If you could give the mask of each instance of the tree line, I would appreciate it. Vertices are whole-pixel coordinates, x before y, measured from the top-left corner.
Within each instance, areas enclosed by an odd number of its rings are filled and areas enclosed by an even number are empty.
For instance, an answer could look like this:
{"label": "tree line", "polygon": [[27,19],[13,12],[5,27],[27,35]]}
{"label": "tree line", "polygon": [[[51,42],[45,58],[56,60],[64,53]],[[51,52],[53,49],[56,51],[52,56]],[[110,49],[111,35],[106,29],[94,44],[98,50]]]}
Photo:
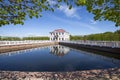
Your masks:
{"label": "tree line", "polygon": [[49,40],[49,37],[24,37],[23,40]]}
{"label": "tree line", "polygon": [[118,30],[114,32],[107,32],[103,33],[93,34],[81,36],[72,36],[71,34],[70,39],[71,40],[89,40],[102,41],[120,41],[120,30]]}
{"label": "tree line", "polygon": [[17,37],[8,37],[0,36],[0,40],[5,40],[14,41],[21,40],[21,38]]}
{"label": "tree line", "polygon": [[0,40],[7,40],[12,41],[25,40],[49,40],[49,37],[44,37],[46,36],[42,37],[22,37],[24,38],[16,37],[10,37],[0,36]]}

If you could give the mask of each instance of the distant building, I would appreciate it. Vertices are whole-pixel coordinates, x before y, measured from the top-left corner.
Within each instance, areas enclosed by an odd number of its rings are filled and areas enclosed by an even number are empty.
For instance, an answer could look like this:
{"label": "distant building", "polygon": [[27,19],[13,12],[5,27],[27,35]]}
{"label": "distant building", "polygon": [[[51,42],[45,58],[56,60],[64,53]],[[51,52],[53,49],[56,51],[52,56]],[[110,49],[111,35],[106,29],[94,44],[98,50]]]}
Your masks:
{"label": "distant building", "polygon": [[50,40],[53,41],[65,41],[70,40],[70,35],[69,37],[70,34],[64,30],[62,29],[56,29],[58,30],[54,30],[53,32],[50,32]]}

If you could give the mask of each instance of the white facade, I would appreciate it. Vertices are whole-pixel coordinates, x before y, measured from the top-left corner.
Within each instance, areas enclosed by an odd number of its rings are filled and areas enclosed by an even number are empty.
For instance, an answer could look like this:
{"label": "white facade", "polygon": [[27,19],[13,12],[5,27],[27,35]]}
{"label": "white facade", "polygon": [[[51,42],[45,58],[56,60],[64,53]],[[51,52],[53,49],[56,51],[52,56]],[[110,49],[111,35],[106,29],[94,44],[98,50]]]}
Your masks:
{"label": "white facade", "polygon": [[56,29],[58,30],[54,30],[53,32],[50,32],[50,40],[53,41],[66,41],[70,40],[70,38],[69,33],[62,29]]}

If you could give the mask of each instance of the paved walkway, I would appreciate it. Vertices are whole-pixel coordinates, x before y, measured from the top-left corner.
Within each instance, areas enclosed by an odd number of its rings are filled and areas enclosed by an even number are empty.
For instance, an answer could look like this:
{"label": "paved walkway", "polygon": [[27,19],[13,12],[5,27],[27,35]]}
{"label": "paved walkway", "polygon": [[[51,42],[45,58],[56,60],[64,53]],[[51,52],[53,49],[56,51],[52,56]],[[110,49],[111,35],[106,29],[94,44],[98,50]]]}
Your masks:
{"label": "paved walkway", "polygon": [[27,72],[11,71],[0,71],[0,80],[120,80],[120,68],[110,68],[112,69],[108,69],[94,70],[81,71],[69,72]]}

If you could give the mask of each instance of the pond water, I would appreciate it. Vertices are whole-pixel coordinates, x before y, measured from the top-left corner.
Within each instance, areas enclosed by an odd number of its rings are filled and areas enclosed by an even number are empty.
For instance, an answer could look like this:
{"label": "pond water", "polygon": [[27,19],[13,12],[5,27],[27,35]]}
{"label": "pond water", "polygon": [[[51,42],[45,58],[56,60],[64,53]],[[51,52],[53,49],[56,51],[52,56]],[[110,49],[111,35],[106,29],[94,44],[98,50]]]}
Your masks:
{"label": "pond water", "polygon": [[83,70],[98,69],[115,68],[120,68],[120,60],[103,56],[95,54],[92,53],[79,50],[77,50],[67,47],[59,45],[53,45],[55,46],[50,46],[37,48],[24,50],[14,52],[4,53],[0,54],[0,70],[18,71],[56,71],[72,71]]}

